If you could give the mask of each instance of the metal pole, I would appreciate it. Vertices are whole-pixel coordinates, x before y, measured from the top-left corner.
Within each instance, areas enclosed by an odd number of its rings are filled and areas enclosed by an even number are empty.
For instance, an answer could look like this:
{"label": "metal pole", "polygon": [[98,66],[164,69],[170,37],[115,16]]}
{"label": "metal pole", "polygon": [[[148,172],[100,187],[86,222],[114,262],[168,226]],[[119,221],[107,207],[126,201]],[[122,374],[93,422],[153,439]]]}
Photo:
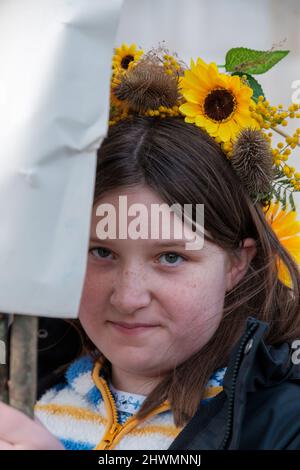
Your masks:
{"label": "metal pole", "polygon": [[0,313],[0,401],[8,403],[8,368],[7,359],[8,353],[7,349],[8,341],[8,315],[4,314],[5,313]]}
{"label": "metal pole", "polygon": [[9,404],[27,415],[33,418],[33,408],[36,400],[37,380],[37,340],[38,318],[33,316],[19,315],[15,315],[12,327],[11,335],[10,358],[9,398]]}

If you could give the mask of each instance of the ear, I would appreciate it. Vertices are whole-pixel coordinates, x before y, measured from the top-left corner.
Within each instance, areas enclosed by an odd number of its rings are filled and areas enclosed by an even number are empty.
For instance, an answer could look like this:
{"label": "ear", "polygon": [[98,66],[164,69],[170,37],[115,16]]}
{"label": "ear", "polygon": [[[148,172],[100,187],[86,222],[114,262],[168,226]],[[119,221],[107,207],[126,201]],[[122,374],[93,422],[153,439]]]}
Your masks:
{"label": "ear", "polygon": [[246,238],[240,242],[240,246],[230,257],[228,270],[227,274],[227,278],[226,291],[229,291],[235,287],[244,276],[248,269],[249,265],[256,254],[257,250],[255,240],[251,238]]}

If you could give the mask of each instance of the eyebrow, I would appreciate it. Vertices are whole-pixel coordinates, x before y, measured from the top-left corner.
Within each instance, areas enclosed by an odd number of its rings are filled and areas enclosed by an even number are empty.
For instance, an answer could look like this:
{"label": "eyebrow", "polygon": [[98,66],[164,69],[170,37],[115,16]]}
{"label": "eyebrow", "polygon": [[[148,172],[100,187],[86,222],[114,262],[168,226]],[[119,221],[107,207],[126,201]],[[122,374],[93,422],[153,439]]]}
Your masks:
{"label": "eyebrow", "polygon": [[[154,245],[157,247],[162,247],[175,246],[182,247],[186,245],[184,244],[191,242],[192,240],[173,239],[169,240],[159,240],[151,239],[154,241]],[[99,244],[100,243],[106,244],[107,243],[115,243],[113,242],[120,240],[118,239],[114,239],[104,240],[96,238],[91,238],[90,241],[91,242]]]}

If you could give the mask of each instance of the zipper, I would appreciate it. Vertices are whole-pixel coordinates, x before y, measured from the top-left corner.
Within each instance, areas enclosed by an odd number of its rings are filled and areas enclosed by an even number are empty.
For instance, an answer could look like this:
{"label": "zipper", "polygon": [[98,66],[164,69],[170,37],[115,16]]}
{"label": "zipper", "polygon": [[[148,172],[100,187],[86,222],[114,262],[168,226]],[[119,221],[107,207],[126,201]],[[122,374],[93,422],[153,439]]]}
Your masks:
{"label": "zipper", "polygon": [[165,402],[146,416],[143,420],[138,420],[133,416],[127,419],[126,423],[122,426],[118,421],[118,414],[114,398],[105,380],[99,375],[102,365],[99,361],[95,366],[92,374],[94,382],[102,394],[108,416],[108,423],[104,435],[99,443],[93,450],[106,450],[113,449],[122,437],[137,425],[150,417],[171,408],[167,401]]}
{"label": "zipper", "polygon": [[245,334],[243,339],[239,347],[234,365],[232,381],[232,384],[229,396],[228,403],[229,401],[228,407],[227,422],[226,426],[225,435],[220,448],[218,449],[222,450],[226,449],[230,437],[232,432],[233,418],[233,412],[235,396],[235,392],[238,374],[241,361],[244,351],[246,344],[255,330],[257,329],[258,324],[254,324],[249,327],[249,330]]}
{"label": "zipper", "polygon": [[117,410],[114,399],[110,390],[105,380],[99,375],[101,364],[97,364],[93,372],[93,376],[97,374],[97,382],[96,382],[102,393],[108,416],[108,423],[103,437],[97,448],[102,450],[109,449],[118,434],[123,427],[118,422],[118,415]]}
{"label": "zipper", "polygon": [[97,449],[106,450],[110,449],[116,438],[120,432],[123,428],[122,425],[118,424],[119,423],[114,423],[112,427],[107,431],[106,432],[101,441],[100,445],[99,447],[99,443],[96,448]]}

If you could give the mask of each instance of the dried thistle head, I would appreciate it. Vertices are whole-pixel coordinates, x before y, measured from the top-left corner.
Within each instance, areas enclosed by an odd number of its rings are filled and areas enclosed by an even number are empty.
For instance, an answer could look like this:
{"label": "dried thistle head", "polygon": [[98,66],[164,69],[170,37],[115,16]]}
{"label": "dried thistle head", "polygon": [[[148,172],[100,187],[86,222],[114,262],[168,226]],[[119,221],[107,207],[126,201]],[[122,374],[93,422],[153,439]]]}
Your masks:
{"label": "dried thistle head", "polygon": [[142,59],[126,73],[118,77],[120,82],[118,86],[114,88],[114,94],[119,100],[127,102],[129,108],[134,112],[143,113],[150,109],[158,109],[161,105],[170,108],[177,104],[179,98],[178,81],[179,73],[170,74],[166,73],[160,57],[151,52]]}
{"label": "dried thistle head", "polygon": [[234,144],[231,161],[234,170],[246,188],[251,197],[257,197],[257,195],[263,195],[270,192],[274,176],[273,167],[273,160],[272,151],[270,145],[261,132],[261,131],[248,128],[241,131]]}

